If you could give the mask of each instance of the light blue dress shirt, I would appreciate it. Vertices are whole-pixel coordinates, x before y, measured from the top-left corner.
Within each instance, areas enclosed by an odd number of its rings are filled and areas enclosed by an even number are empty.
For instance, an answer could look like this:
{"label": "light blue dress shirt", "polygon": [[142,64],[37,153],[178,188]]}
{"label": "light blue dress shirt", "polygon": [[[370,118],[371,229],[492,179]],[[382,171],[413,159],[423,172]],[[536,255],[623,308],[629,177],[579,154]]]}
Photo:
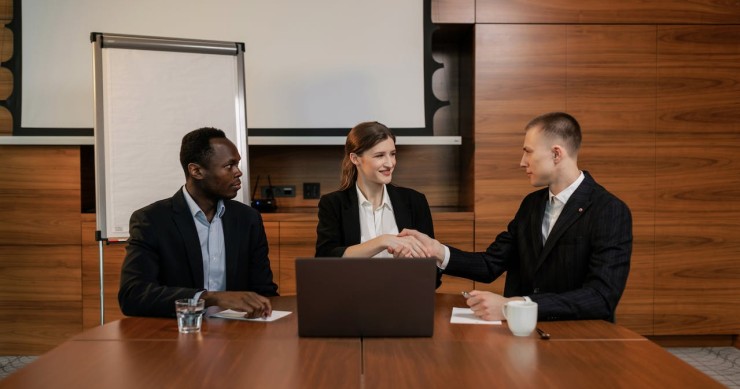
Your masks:
{"label": "light blue dress shirt", "polygon": [[[190,195],[183,185],[183,193],[195,223],[199,239],[203,262],[204,288],[209,291],[224,291],[226,286],[225,267],[225,246],[223,230],[222,218],[225,211],[225,206],[223,200],[218,200],[216,212],[211,222],[209,223],[204,213]],[[201,293],[200,291],[193,298],[199,298]]]}

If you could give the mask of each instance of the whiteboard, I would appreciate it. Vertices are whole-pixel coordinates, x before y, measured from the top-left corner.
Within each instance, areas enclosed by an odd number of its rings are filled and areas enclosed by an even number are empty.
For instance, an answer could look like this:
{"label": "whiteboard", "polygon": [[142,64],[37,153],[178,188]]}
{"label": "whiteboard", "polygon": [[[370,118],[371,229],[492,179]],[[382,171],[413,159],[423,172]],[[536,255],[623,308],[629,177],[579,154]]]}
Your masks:
{"label": "whiteboard", "polygon": [[93,43],[94,58],[97,225],[101,239],[122,240],[127,238],[130,216],[136,210],[158,200],[170,197],[185,183],[185,176],[179,161],[179,153],[182,137],[187,133],[200,127],[215,127],[221,129],[237,147],[242,158],[240,166],[245,184],[236,199],[245,203],[249,182],[246,149],[246,111],[244,91],[243,46],[232,42],[217,42],[106,34],[97,34]]}

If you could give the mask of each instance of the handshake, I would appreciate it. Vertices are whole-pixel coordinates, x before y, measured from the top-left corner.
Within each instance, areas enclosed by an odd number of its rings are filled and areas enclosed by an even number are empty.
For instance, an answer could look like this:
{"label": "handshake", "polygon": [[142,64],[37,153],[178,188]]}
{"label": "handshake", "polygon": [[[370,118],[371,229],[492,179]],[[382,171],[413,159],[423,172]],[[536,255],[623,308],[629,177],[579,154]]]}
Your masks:
{"label": "handshake", "polygon": [[437,258],[439,264],[444,258],[445,251],[443,245],[438,241],[421,232],[411,229],[403,229],[398,235],[386,234],[382,236],[384,240],[383,244],[388,252],[396,258]]}

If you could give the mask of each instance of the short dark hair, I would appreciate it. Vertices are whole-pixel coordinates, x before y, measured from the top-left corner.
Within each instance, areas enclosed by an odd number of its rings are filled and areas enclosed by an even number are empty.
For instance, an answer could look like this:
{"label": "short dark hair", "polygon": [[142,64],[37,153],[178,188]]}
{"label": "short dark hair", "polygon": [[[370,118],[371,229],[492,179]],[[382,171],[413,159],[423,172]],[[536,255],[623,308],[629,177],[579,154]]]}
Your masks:
{"label": "short dark hair", "polygon": [[186,177],[188,177],[188,165],[191,163],[196,163],[204,167],[207,167],[213,152],[210,142],[211,139],[218,138],[226,138],[225,134],[222,130],[210,127],[203,127],[190,132],[183,137],[180,152],[180,162]]}
{"label": "short dark hair", "polygon": [[548,136],[553,137],[561,137],[566,143],[565,147],[569,148],[568,152],[577,153],[580,147],[582,139],[580,125],[574,117],[564,112],[551,112],[539,116],[531,120],[524,129],[527,131],[534,127],[539,127],[542,132]]}

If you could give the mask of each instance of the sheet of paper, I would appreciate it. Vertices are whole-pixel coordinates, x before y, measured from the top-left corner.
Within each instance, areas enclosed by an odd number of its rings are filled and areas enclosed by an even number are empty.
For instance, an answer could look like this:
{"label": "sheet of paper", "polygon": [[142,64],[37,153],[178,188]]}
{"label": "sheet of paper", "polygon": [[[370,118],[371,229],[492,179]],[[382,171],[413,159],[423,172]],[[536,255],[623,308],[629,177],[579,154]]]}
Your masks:
{"label": "sheet of paper", "polygon": [[275,321],[284,317],[292,313],[293,312],[287,311],[283,311],[273,310],[271,316],[266,318],[245,318],[243,312],[236,311],[229,309],[209,315],[209,317],[221,318],[228,319],[248,321],[263,322],[270,322]]}
{"label": "sheet of paper", "polygon": [[452,312],[450,323],[461,324],[472,324],[495,325],[500,325],[503,323],[500,321],[488,321],[480,319],[475,316],[470,308],[465,308],[453,307]]}

